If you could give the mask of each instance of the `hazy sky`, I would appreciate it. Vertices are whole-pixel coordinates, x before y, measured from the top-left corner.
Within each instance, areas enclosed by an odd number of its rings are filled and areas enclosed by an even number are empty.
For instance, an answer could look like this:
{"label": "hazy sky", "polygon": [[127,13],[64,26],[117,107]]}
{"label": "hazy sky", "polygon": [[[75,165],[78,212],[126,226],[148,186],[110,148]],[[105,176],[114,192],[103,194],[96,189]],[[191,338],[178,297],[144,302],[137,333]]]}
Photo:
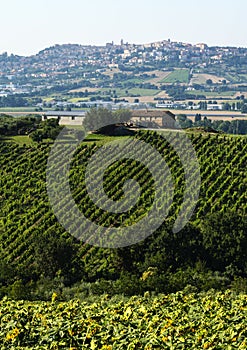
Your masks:
{"label": "hazy sky", "polygon": [[113,41],[117,43],[123,38],[125,42],[136,43],[145,43],[169,38],[173,41],[179,41],[195,43],[204,42],[213,45],[227,46],[226,45],[247,47],[247,0],[241,0],[124,0],[10,0],[1,0],[0,35],[0,53],[5,52],[23,55],[30,55],[57,43],[102,44]]}

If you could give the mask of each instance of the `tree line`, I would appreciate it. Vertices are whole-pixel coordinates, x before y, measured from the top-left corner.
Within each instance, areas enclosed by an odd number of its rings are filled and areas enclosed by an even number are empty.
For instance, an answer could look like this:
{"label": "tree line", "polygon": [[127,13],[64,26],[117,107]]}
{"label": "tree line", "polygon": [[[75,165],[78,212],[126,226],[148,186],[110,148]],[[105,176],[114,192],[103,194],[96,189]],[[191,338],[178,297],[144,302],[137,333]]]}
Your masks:
{"label": "tree line", "polygon": [[182,114],[178,115],[177,119],[177,123],[183,128],[203,128],[206,130],[214,132],[220,132],[229,134],[242,135],[246,135],[247,133],[247,120],[213,120],[205,116],[204,117],[199,113],[197,113],[194,118],[194,120],[189,119],[185,114]]}

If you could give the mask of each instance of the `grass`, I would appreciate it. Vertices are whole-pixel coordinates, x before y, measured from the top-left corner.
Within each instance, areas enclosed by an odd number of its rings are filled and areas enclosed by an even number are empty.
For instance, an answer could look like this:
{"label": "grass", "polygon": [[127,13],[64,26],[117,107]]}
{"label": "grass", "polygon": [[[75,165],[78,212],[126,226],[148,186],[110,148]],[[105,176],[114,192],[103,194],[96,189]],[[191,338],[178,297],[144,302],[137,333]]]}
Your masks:
{"label": "grass", "polygon": [[[130,137],[128,136],[108,136],[106,135],[89,133],[83,141],[85,143],[90,144],[94,142],[98,145],[100,146],[105,144],[109,142],[116,141],[120,142]],[[20,135],[16,136],[0,136],[0,141],[15,143],[21,145],[32,145],[37,144],[36,142],[31,139],[28,135]],[[65,126],[69,129],[74,129],[78,130],[82,128],[82,127],[78,125],[79,126]],[[54,142],[50,139],[46,139],[41,142]],[[74,140],[73,136],[68,136],[67,140]]]}
{"label": "grass", "polygon": [[[119,143],[129,138],[131,136],[111,136],[100,134],[91,133],[91,132],[87,134],[85,138],[82,142],[89,145],[93,143],[98,144],[96,145],[101,146],[108,143],[113,141],[117,141]],[[72,132],[68,135],[64,135],[62,140],[59,142],[75,142],[75,135],[73,134],[73,130],[79,130],[83,128],[80,126],[66,126],[66,128],[71,130]],[[54,142],[51,140],[43,140],[43,142]]]}
{"label": "grass", "polygon": [[201,90],[195,90],[193,91],[187,91],[188,94],[195,95],[205,95],[205,96],[210,98],[210,97],[214,98],[227,97],[227,96],[231,97],[235,95],[236,93],[236,91],[232,91],[216,92],[209,92]]}
{"label": "grass", "polygon": [[35,112],[35,107],[2,107],[1,109],[0,107],[0,112]]}
{"label": "grass", "polygon": [[241,79],[238,75],[238,74],[227,73],[226,71],[225,76],[226,80],[227,79],[232,83],[240,83],[241,81]]}
{"label": "grass", "polygon": [[[111,90],[111,92],[115,91],[116,94],[118,98],[125,97],[127,97],[131,95],[146,96],[153,96],[159,93],[161,91],[157,89],[151,89],[133,88],[129,88],[131,89],[125,88],[124,89],[118,88],[100,88],[97,92],[97,94],[102,95],[102,93]],[[125,92],[127,91],[128,93]]]}
{"label": "grass", "polygon": [[87,102],[88,100],[88,98],[86,97],[79,97],[75,98],[71,98],[67,101],[73,103],[77,103],[83,101]]}
{"label": "grass", "polygon": [[123,80],[124,83],[130,83],[128,82],[133,83],[140,84],[150,79],[150,77],[146,78],[136,77],[126,80]]}
{"label": "grass", "polygon": [[49,102],[53,101],[55,97],[52,96],[48,97],[44,97],[46,96],[42,97],[42,98],[45,102]]}
{"label": "grass", "polygon": [[7,136],[1,136],[0,141],[11,142],[17,143],[17,144],[21,145],[25,144],[28,145],[35,144],[35,143],[29,136],[23,135],[20,135],[16,136],[11,136],[5,137]]}
{"label": "grass", "polygon": [[242,74],[238,75],[240,76],[242,82],[246,82],[247,84],[247,74]]}
{"label": "grass", "polygon": [[132,95],[149,96],[153,96],[159,93],[161,91],[157,89],[145,89],[137,88],[133,88],[128,90],[128,95]]}
{"label": "grass", "polygon": [[176,69],[167,76],[162,80],[159,82],[164,83],[184,83],[188,84],[189,82],[189,69]]}
{"label": "grass", "polygon": [[212,83],[217,83],[221,80],[226,79],[225,76],[221,76],[221,77],[216,75],[204,73],[193,73],[193,76],[191,80],[191,83],[199,84],[203,84],[204,85],[208,79],[210,79],[214,82]]}

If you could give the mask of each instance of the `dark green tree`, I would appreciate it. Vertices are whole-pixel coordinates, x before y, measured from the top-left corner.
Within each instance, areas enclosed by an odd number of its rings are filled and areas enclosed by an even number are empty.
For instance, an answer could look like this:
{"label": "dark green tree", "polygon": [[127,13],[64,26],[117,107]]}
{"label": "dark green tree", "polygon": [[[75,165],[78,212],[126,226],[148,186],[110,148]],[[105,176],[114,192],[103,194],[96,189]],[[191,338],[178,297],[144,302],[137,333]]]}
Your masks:
{"label": "dark green tree", "polygon": [[243,273],[247,273],[247,217],[239,214],[239,213],[233,211],[229,211],[225,213],[218,213],[210,214],[204,218],[200,226],[203,238],[203,244],[207,254],[207,262],[210,268],[214,270],[224,271],[227,267],[231,266],[235,269]]}
{"label": "dark green tree", "polygon": [[201,114],[198,114],[198,112],[195,116],[195,123],[201,122]]}
{"label": "dark green tree", "polygon": [[34,258],[36,270],[38,276],[44,276],[53,279],[59,272],[64,278],[68,285],[69,284],[76,281],[81,279],[82,275],[82,269],[77,255],[78,245],[74,242],[72,238],[67,238],[50,233],[46,233],[36,237],[34,244]]}
{"label": "dark green tree", "polygon": [[95,131],[105,126],[114,124],[119,123],[124,123],[128,122],[131,116],[131,115],[130,111],[126,110],[118,110],[114,112],[111,111],[105,108],[92,108],[86,115],[83,124],[86,130],[89,131]]}
{"label": "dark green tree", "polygon": [[243,104],[241,108],[241,113],[247,113],[247,104]]}
{"label": "dark green tree", "polygon": [[207,85],[212,85],[213,83],[212,79],[207,79],[206,82]]}

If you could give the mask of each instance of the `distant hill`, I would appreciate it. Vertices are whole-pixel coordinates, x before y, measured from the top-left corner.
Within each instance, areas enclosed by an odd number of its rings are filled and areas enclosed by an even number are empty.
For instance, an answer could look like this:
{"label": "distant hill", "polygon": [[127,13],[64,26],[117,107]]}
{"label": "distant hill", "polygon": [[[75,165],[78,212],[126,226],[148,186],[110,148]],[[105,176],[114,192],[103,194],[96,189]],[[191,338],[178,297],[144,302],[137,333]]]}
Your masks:
{"label": "distant hill", "polygon": [[170,99],[178,101],[208,99],[213,100],[234,100],[247,98],[247,48],[211,46],[202,43],[195,45],[187,43],[164,41],[142,44],[134,44],[124,43],[118,44],[108,43],[103,46],[71,44],[56,45],[42,50],[35,55],[27,57],[4,53],[0,57],[0,96],[19,94],[26,99],[26,105],[39,106],[45,107],[55,101],[74,103],[99,100],[108,101],[123,101],[150,103]]}

